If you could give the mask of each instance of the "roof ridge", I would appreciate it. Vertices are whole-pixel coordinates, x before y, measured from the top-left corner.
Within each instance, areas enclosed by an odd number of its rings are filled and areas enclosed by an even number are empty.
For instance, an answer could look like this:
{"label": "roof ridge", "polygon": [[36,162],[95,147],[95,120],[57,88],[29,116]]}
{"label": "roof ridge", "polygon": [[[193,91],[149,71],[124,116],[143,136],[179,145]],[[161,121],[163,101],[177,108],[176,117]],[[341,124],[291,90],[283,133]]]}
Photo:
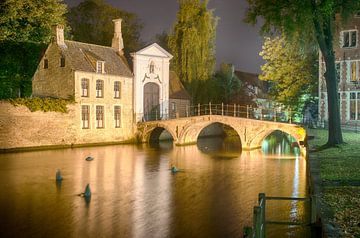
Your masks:
{"label": "roof ridge", "polygon": [[98,44],[88,43],[78,41],[66,40],[64,41],[66,42],[70,42],[79,43],[85,45],[97,46],[100,47],[107,48],[111,49],[115,51],[115,49],[109,46],[97,45]]}

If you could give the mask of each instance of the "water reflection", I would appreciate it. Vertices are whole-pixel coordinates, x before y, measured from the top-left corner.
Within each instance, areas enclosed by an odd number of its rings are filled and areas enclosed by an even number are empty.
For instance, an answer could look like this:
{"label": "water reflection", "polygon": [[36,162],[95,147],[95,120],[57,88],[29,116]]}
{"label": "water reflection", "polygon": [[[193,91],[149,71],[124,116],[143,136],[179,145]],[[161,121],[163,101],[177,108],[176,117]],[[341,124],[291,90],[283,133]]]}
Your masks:
{"label": "water reflection", "polygon": [[[252,207],[257,204],[258,193],[264,192],[269,196],[306,196],[306,174],[305,159],[290,153],[285,155],[292,160],[276,159],[274,155],[265,154],[270,152],[279,153],[270,147],[265,153],[260,150],[242,152],[239,143],[221,138],[202,138],[197,145],[178,147],[169,142],[150,146],[144,145],[127,145],[4,154],[0,154],[0,237],[97,237],[241,237],[243,226],[252,224]],[[268,203],[267,216],[273,220],[303,219],[305,208],[301,203]],[[306,237],[307,231],[299,228],[273,227],[268,226],[268,237]],[[92,192],[91,202],[87,204],[78,194],[83,192],[88,182]],[[61,169],[63,178],[61,186],[55,186],[54,177],[56,169]],[[170,170],[172,164],[185,172],[172,174]],[[90,155],[96,159],[89,162],[84,159]]]}

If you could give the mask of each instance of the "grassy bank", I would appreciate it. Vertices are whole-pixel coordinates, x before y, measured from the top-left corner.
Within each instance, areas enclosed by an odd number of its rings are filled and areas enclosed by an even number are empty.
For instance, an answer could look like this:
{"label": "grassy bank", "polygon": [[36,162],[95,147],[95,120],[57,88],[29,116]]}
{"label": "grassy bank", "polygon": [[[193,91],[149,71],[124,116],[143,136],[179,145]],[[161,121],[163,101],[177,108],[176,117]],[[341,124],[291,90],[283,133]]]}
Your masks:
{"label": "grassy bank", "polygon": [[[344,237],[360,237],[360,155],[360,151],[359,147],[360,143],[360,133],[344,132],[343,137],[346,143],[335,148],[331,148],[317,151],[311,153],[320,160],[320,176],[324,185],[321,200],[330,207],[332,219],[341,229]],[[315,149],[326,143],[327,139],[327,130],[309,130],[309,134],[315,136],[315,139],[309,141],[310,148]]]}

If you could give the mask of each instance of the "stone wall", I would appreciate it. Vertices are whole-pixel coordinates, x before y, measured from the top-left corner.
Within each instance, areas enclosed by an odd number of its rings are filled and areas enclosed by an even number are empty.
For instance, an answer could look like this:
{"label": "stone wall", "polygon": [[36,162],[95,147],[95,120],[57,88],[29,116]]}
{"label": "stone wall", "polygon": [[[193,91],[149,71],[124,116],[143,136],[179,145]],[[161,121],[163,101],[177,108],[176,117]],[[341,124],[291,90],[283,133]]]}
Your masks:
{"label": "stone wall", "polygon": [[80,105],[76,103],[68,106],[68,113],[48,112],[30,112],[28,108],[24,106],[14,106],[7,102],[0,102],[0,150],[21,148],[28,147],[53,146],[66,146],[86,144],[109,143],[119,143],[133,139],[133,125],[124,124],[122,128],[88,129],[81,129],[81,122]]}
{"label": "stone wall", "polygon": [[[38,68],[35,73],[33,78],[32,87],[32,95],[36,97],[37,96],[45,97],[62,98],[66,99],[74,96],[74,73],[71,69],[69,59],[65,58],[65,66],[60,68],[60,62],[62,53],[60,49],[56,43],[51,43],[48,47],[43,57],[39,63]],[[44,61],[46,58],[48,61],[48,68],[44,69]]]}

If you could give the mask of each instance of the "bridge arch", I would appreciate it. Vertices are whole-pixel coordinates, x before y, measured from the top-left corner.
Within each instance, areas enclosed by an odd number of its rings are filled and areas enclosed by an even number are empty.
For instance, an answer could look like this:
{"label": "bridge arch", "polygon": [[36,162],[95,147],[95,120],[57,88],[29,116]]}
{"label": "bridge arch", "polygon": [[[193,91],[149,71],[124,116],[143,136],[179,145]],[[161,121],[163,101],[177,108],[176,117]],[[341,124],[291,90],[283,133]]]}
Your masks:
{"label": "bridge arch", "polygon": [[306,134],[305,130],[301,127],[299,127],[294,130],[294,128],[278,127],[280,128],[270,128],[266,130],[259,131],[259,133],[253,138],[249,144],[250,144],[250,148],[260,148],[262,144],[263,141],[271,134],[276,131],[279,131],[287,134],[293,137],[300,146],[300,142],[304,140]]}
{"label": "bridge arch", "polygon": [[161,140],[161,135],[162,135],[164,131],[168,133],[170,135],[172,140],[175,141],[177,140],[176,134],[172,129],[165,125],[158,125],[154,127],[144,133],[141,140],[144,142],[155,142]]}
{"label": "bridge arch", "polygon": [[195,144],[197,141],[200,135],[203,131],[206,128],[214,124],[220,124],[229,128],[236,133],[236,134],[239,138],[240,143],[243,143],[243,139],[240,130],[230,123],[220,120],[210,120],[206,121],[197,123],[191,123],[185,127],[184,128],[179,136],[178,142],[182,144]]}

